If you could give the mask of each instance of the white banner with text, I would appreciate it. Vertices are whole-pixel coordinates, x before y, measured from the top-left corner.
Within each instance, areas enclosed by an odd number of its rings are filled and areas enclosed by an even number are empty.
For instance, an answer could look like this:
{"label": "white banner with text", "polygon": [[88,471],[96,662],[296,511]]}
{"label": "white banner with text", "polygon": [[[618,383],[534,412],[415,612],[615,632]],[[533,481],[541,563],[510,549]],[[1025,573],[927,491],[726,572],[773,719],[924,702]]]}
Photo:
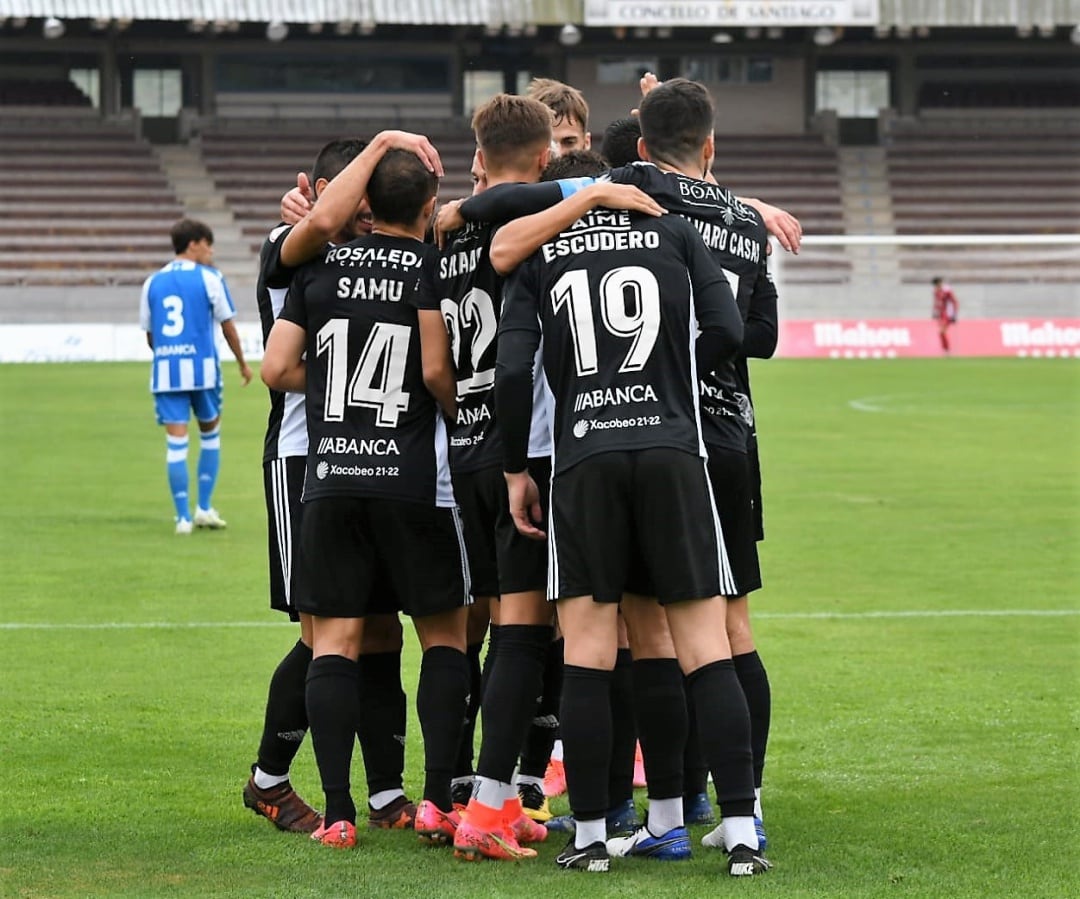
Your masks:
{"label": "white banner with text", "polygon": [[879,23],[879,0],[585,0],[584,24],[589,26],[698,27],[723,26],[873,26]]}

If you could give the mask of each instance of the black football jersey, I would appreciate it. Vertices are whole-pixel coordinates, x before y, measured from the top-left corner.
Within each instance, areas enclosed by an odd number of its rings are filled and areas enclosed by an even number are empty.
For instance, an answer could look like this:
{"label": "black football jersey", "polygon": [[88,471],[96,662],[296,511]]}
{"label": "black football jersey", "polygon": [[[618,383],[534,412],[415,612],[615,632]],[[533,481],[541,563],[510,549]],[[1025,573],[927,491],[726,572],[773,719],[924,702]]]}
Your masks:
{"label": "black football jersey", "polygon": [[597,208],[543,246],[512,275],[508,282],[499,339],[514,332],[533,332],[533,341],[543,340],[543,366],[553,403],[554,471],[562,472],[591,455],[610,451],[668,447],[704,456],[695,354],[697,329],[727,332],[733,349],[742,333],[741,322],[727,278],[711,258],[693,227],[679,216],[650,217]]}
{"label": "black football jersey", "polygon": [[[304,399],[302,395],[269,389],[271,402],[264,442],[263,463],[286,457],[306,455],[308,446]],[[264,346],[274,323],[283,308],[295,269],[281,264],[280,250],[290,226],[280,225],[271,232],[260,251],[256,297]]]}
{"label": "black football jersey", "polygon": [[[438,258],[424,267],[420,289],[421,295],[437,302],[442,311],[450,337],[457,382],[457,418],[450,430],[450,463],[453,471],[465,473],[502,465],[502,441],[495,414],[494,391],[498,325],[502,310],[504,279],[492,268],[489,257],[490,244],[499,223],[476,222],[467,225],[456,233]],[[550,451],[549,427],[543,398],[538,394],[535,402],[529,456],[546,456]]]}
{"label": "black football jersey", "polygon": [[306,329],[306,400],[309,447],[304,500],[334,495],[387,497],[445,506],[454,505],[447,459],[447,436],[443,417],[423,380],[417,309],[421,308],[417,285],[424,258],[437,250],[412,239],[372,234],[342,245],[330,247],[295,273],[281,317]]}
{"label": "black football jersey", "polygon": [[765,327],[771,328],[775,347],[776,313],[776,291],[767,269],[767,231],[759,213],[736,199],[730,191],[716,184],[677,173],[662,171],[650,163],[637,163],[613,170],[610,174],[612,180],[635,185],[658,201],[665,209],[683,216],[694,226],[729,280],[747,330],[744,354],[726,365],[701,374],[699,384],[706,443],[745,452],[755,424],[745,355],[756,355],[752,350],[756,318],[765,318]]}

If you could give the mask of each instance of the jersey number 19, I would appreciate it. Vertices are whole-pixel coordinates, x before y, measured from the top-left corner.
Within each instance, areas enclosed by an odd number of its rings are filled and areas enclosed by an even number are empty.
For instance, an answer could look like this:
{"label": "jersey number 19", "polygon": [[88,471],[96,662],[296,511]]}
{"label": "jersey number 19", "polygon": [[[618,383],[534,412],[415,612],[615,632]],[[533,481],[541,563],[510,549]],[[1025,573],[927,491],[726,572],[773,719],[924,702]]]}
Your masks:
{"label": "jersey number 19", "polygon": [[[641,371],[646,364],[658,337],[660,325],[660,295],[657,280],[651,271],[639,266],[623,266],[607,272],[599,283],[601,321],[612,335],[633,340],[619,369],[622,373]],[[569,321],[574,347],[576,367],[579,377],[598,373],[598,358],[592,298],[587,270],[578,269],[564,272],[550,290],[553,313],[558,314],[564,306],[568,308]]]}

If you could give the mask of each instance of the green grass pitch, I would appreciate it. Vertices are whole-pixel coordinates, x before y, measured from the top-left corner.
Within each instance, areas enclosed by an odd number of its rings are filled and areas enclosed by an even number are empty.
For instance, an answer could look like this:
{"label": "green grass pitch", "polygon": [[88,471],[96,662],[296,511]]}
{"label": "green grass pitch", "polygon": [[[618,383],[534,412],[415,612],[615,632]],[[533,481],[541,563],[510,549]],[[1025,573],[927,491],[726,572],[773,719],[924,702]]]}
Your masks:
{"label": "green grass pitch", "polygon": [[[721,856],[697,846],[688,864],[618,861],[607,878],[557,870],[552,861],[563,841],[554,837],[533,863],[467,865],[402,833],[363,832],[356,852],[334,852],[274,829],[242,807],[239,794],[257,745],[268,676],[296,633],[267,609],[264,513],[260,461],[267,398],[258,383],[242,390],[228,365],[221,476],[215,503],[230,523],[227,532],[173,536],[161,429],[155,426],[143,365],[0,365],[4,491],[0,532],[0,897],[574,896],[1065,897],[1080,895],[1078,727],[1080,723],[1080,585],[1078,507],[1080,366],[1073,360],[955,360],[858,362],[776,360],[754,367],[763,454],[767,540],[761,547],[766,589],[753,598],[758,642],[773,684],[774,712],[764,798],[774,871],[749,883],[727,879]],[[304,745],[293,774],[298,790],[317,803],[321,798],[311,750]],[[423,777],[418,725],[411,721],[406,787],[416,796]],[[410,639],[405,683],[415,687],[418,651]],[[359,805],[364,802],[358,753],[354,781]]]}

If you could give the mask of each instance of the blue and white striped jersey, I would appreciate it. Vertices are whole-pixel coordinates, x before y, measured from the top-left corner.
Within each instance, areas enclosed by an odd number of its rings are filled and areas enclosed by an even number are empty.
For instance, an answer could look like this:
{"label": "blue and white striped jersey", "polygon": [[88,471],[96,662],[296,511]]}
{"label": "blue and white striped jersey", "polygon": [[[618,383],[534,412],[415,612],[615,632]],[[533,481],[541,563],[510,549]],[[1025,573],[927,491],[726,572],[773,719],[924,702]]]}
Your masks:
{"label": "blue and white striped jersey", "polygon": [[192,261],[176,259],[146,279],[143,285],[140,310],[140,327],[152,335],[154,357],[151,375],[151,391],[155,393],[218,388],[221,382],[220,367],[215,341],[214,325],[235,317],[235,307],[222,275],[215,269]]}

